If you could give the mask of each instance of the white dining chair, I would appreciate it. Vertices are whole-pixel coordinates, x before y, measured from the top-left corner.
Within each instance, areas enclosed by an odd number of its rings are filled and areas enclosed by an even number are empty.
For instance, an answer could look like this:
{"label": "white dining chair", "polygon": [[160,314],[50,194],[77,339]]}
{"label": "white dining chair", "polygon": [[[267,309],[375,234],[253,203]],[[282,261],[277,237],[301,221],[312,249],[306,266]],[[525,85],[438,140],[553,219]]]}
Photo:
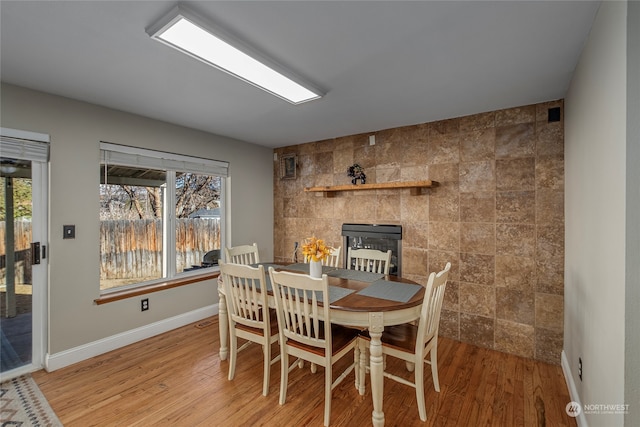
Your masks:
{"label": "white dining chair", "polygon": [[[340,260],[341,246],[336,248],[331,248],[331,253],[325,258],[321,261],[323,266],[338,267],[340,266]],[[304,257],[304,263],[310,263],[310,257],[306,255]]]}
{"label": "white dining chair", "polygon": [[372,249],[356,249],[349,247],[347,255],[347,268],[363,271],[381,273],[388,275],[390,270],[392,251],[390,250],[385,252],[383,251]]}
{"label": "white dining chair", "polygon": [[[395,357],[407,362],[408,366],[413,366],[414,376],[413,382],[385,370],[383,376],[415,388],[420,420],[427,421],[424,390],[424,364],[430,364],[435,391],[440,392],[438,375],[437,358],[437,350],[439,323],[443,300],[451,264],[447,263],[444,269],[438,273],[432,272],[429,277],[426,287],[418,325],[411,323],[385,327],[381,338],[383,356]],[[361,337],[366,343],[370,340],[366,332],[362,332]],[[431,359],[426,359],[429,354]]]}
{"label": "white dining chair", "polygon": [[[230,348],[230,359],[228,379],[233,381],[239,352],[253,342],[261,345],[263,350],[263,396],[267,395],[269,390],[270,376],[270,367],[279,360],[280,354],[272,358],[271,345],[278,341],[279,335],[275,310],[269,309],[267,297],[266,279],[264,266],[253,267],[246,265],[235,264],[220,262],[220,271],[226,298],[227,311],[229,322]],[[248,340],[243,346],[238,349],[238,338]]]}
{"label": "white dining chair", "polygon": [[[280,405],[284,404],[286,400],[289,372],[299,365],[300,359],[325,368],[325,379],[324,396],[325,400],[324,425],[328,426],[330,422],[332,391],[353,370],[358,375],[359,352],[358,343],[358,331],[353,329],[331,324],[329,305],[328,279],[326,274],[319,278],[313,278],[307,275],[288,272],[278,272],[269,266],[269,272],[273,289],[280,335],[281,366]],[[351,353],[354,361],[333,381],[333,368],[334,364]],[[298,358],[289,365],[289,355]],[[319,295],[324,303],[320,305]]]}
{"label": "white dining chair", "polygon": [[250,265],[260,263],[258,247],[256,243],[251,244],[253,245],[243,245],[232,247],[225,248],[225,262],[229,263]]}

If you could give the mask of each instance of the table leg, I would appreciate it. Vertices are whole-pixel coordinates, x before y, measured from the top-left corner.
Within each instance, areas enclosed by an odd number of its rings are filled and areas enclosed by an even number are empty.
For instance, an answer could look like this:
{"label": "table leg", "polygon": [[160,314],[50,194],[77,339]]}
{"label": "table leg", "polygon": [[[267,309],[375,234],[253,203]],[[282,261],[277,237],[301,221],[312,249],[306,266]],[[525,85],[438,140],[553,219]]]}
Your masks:
{"label": "table leg", "polygon": [[226,297],[223,292],[219,291],[219,331],[220,345],[219,356],[221,360],[226,360],[228,355],[228,318],[226,302]]}
{"label": "table leg", "polygon": [[359,379],[358,390],[360,395],[365,395],[366,377],[367,355],[367,348],[365,340],[361,340],[358,344],[360,348],[359,361]]}
{"label": "table leg", "polygon": [[370,313],[369,317],[370,329],[369,327],[370,343],[370,371],[371,385],[373,404],[372,423],[374,427],[383,427],[385,422],[383,407],[383,362],[381,341],[381,337],[383,330],[383,313]]}

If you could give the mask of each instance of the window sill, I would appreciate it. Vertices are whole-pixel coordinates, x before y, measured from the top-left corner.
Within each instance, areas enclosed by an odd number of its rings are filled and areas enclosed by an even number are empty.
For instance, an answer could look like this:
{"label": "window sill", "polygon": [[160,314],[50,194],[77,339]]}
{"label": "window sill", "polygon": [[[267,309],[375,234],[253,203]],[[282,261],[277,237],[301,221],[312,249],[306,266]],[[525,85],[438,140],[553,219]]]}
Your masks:
{"label": "window sill", "polygon": [[125,299],[147,294],[166,290],[207,280],[216,279],[219,275],[219,271],[211,271],[206,273],[180,278],[170,280],[158,283],[110,293],[102,295],[93,301],[96,305],[100,305]]}

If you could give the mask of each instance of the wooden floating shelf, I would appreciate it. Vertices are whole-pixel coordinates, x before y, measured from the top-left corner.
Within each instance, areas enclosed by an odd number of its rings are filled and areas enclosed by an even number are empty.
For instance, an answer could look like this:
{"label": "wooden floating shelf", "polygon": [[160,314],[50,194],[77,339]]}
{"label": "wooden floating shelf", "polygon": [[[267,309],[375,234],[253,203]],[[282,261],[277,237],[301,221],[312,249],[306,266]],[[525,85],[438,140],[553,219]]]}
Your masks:
{"label": "wooden floating shelf", "polygon": [[409,188],[412,195],[419,195],[422,188],[430,188],[438,185],[438,182],[429,180],[425,180],[421,181],[399,182],[377,183],[367,184],[327,186],[307,187],[303,190],[306,192],[323,192],[325,197],[334,197],[336,192],[349,191],[358,191],[384,189],[400,189]]}

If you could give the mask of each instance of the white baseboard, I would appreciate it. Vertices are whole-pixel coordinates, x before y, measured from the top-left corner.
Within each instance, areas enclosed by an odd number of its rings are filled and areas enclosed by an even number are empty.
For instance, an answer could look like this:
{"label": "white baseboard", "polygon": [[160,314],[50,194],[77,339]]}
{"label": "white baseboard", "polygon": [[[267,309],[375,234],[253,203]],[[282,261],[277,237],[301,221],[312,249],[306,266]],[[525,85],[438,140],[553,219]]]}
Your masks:
{"label": "white baseboard", "polygon": [[[561,365],[570,396],[571,400],[579,404],[582,409],[582,403],[575,384],[573,377],[571,373],[570,365],[565,352],[564,349],[561,354]],[[578,427],[588,427],[587,421],[583,411],[581,410],[579,414],[576,418],[576,420]]]}
{"label": "white baseboard", "polygon": [[169,331],[203,319],[218,314],[218,304],[214,304],[203,308],[166,319],[93,342],[54,354],[46,354],[45,359],[45,367],[46,371],[50,372],[122,347]]}

